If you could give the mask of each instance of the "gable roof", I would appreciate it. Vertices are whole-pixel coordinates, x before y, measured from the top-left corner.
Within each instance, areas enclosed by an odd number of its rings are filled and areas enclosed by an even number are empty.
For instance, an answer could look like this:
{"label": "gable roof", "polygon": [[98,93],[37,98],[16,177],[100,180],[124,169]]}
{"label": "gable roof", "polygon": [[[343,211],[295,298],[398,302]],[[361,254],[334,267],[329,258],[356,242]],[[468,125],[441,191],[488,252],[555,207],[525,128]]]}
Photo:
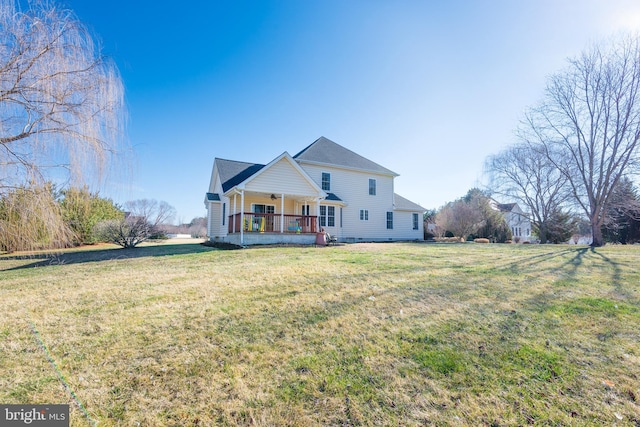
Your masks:
{"label": "gable roof", "polygon": [[228,160],[217,158],[216,157],[215,162],[218,168],[218,172],[221,182],[223,192],[225,192],[244,181],[262,169],[266,165]]}
{"label": "gable roof", "polygon": [[284,153],[277,157],[268,164],[262,167],[250,176],[243,180],[242,183],[246,184],[254,180],[264,173],[267,173],[267,171],[282,160],[288,163],[313,189],[320,194],[324,195],[326,194],[318,185],[302,168],[291,156],[286,150]]}
{"label": "gable roof", "polygon": [[423,212],[427,210],[419,205],[401,196],[394,192],[394,209],[400,210],[413,211],[419,211]]}
{"label": "gable roof", "polygon": [[515,203],[510,203],[506,204],[498,204],[496,205],[499,211],[500,210],[502,212],[510,212],[514,209],[517,204]]}
{"label": "gable roof", "polygon": [[398,176],[398,174],[332,141],[324,137],[320,137],[314,142],[298,153],[293,158],[299,161],[332,165],[339,166],[373,172],[386,175]]}

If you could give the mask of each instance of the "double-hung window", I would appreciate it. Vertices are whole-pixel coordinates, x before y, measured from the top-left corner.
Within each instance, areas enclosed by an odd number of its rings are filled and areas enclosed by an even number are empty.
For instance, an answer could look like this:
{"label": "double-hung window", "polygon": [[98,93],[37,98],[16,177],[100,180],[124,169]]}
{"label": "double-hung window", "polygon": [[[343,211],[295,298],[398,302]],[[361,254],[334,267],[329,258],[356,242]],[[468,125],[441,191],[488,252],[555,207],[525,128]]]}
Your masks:
{"label": "double-hung window", "polygon": [[413,230],[419,230],[419,214],[415,213],[413,213]]}
{"label": "double-hung window", "polygon": [[369,219],[369,214],[368,210],[364,209],[360,209],[359,217],[361,221],[368,221]]}
{"label": "double-hung window", "polygon": [[376,195],[376,179],[369,179],[369,195]]}
{"label": "double-hung window", "polygon": [[387,212],[386,217],[387,227],[385,228],[389,229],[393,229],[393,212]]}
{"label": "double-hung window", "polygon": [[335,227],[335,207],[331,206],[321,205],[320,208],[320,227]]}
{"label": "double-hung window", "polygon": [[326,191],[330,191],[331,189],[331,177],[330,173],[324,172],[322,172],[321,182],[321,186],[322,190]]}

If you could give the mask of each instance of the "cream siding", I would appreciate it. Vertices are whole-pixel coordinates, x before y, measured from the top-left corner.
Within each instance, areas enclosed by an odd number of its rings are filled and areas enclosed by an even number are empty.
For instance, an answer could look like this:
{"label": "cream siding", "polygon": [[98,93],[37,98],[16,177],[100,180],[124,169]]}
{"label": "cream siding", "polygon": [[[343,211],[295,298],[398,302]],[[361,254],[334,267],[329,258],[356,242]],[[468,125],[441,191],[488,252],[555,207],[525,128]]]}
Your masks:
{"label": "cream siding", "polygon": [[208,230],[209,236],[214,238],[221,237],[220,226],[221,221],[221,217],[222,203],[216,201],[208,203],[208,220]]}
{"label": "cream siding", "polygon": [[[339,206],[336,206],[336,226],[333,231],[329,228],[327,231],[338,236],[342,240],[350,241],[371,240],[380,240],[380,241],[397,239],[395,223],[396,212],[394,215],[394,229],[389,231],[386,227],[387,211],[393,211],[393,176],[350,170],[324,165],[306,164],[301,161],[301,166],[317,184],[321,186],[322,172],[327,172],[331,174],[331,187],[327,192],[333,193],[341,199],[345,204],[342,215],[343,227],[339,230],[340,220]],[[369,179],[376,179],[376,195],[369,195]],[[360,221],[359,216],[361,208],[369,211],[369,221]],[[331,204],[331,202],[321,202],[321,204]]]}
{"label": "cream siding", "polygon": [[275,194],[277,197],[281,194],[301,196],[317,194],[317,190],[304,178],[286,158],[283,158],[272,165],[254,178],[249,180],[244,188],[248,191],[251,191]]}
{"label": "cream siding", "polygon": [[[423,212],[418,212],[399,210],[394,211],[394,228],[396,239],[405,240],[424,240],[423,217]],[[418,214],[418,230],[413,230],[413,213]]]}
{"label": "cream siding", "polygon": [[223,226],[222,209],[223,203],[226,203],[226,216],[230,215],[230,210],[229,199],[222,195],[222,186],[217,172],[217,168],[214,163],[212,175],[210,182],[209,191],[211,193],[217,193],[220,197],[220,201],[211,202],[207,202],[208,218],[208,236],[213,239],[226,237],[228,233],[228,228],[227,224],[228,218],[224,218],[224,224]]}

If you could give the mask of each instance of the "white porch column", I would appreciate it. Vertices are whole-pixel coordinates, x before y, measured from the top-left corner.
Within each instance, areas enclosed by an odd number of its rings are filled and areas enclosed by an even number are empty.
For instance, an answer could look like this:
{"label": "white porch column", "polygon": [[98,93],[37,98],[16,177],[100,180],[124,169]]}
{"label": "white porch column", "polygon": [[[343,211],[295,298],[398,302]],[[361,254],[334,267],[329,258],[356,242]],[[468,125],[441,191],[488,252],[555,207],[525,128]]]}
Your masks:
{"label": "white porch column", "polygon": [[233,221],[232,232],[235,233],[236,231],[236,219],[235,215],[237,214],[237,193],[234,194],[233,212],[234,216],[233,217]]}
{"label": "white porch column", "polygon": [[244,194],[244,190],[241,190],[241,215],[240,220],[241,218],[240,225],[240,242],[242,246],[244,243]]}
{"label": "white porch column", "polygon": [[285,232],[284,231],[284,193],[282,193],[281,196],[281,206],[280,225],[281,233]]}
{"label": "white porch column", "polygon": [[316,232],[320,232],[321,231],[320,220],[320,205],[321,199],[319,198],[317,199],[316,210],[316,224],[317,228]]}

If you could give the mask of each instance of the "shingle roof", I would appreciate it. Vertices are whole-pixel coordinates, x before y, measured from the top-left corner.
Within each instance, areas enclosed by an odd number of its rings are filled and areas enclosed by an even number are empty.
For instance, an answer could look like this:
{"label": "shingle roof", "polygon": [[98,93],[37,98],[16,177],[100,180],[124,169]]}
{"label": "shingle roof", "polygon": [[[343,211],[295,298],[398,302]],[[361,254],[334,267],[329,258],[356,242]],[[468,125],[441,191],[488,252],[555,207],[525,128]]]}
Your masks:
{"label": "shingle roof", "polygon": [[424,212],[426,209],[419,205],[395,193],[394,194],[394,208],[400,210],[416,211],[420,211]]}
{"label": "shingle roof", "polygon": [[332,201],[343,201],[338,196],[333,193],[327,193],[327,198],[326,196],[325,200]]}
{"label": "shingle roof", "polygon": [[507,204],[498,204],[496,205],[499,210],[503,212],[511,212],[514,208],[516,205],[516,203],[509,203]]}
{"label": "shingle roof", "polygon": [[218,171],[222,184],[223,192],[225,192],[244,181],[262,169],[266,165],[235,161],[216,158],[215,161],[218,167]]}
{"label": "shingle roof", "polygon": [[296,160],[320,163],[358,169],[388,175],[398,176],[398,174],[372,161],[365,158],[350,150],[324,137],[321,137],[313,143],[294,156]]}

